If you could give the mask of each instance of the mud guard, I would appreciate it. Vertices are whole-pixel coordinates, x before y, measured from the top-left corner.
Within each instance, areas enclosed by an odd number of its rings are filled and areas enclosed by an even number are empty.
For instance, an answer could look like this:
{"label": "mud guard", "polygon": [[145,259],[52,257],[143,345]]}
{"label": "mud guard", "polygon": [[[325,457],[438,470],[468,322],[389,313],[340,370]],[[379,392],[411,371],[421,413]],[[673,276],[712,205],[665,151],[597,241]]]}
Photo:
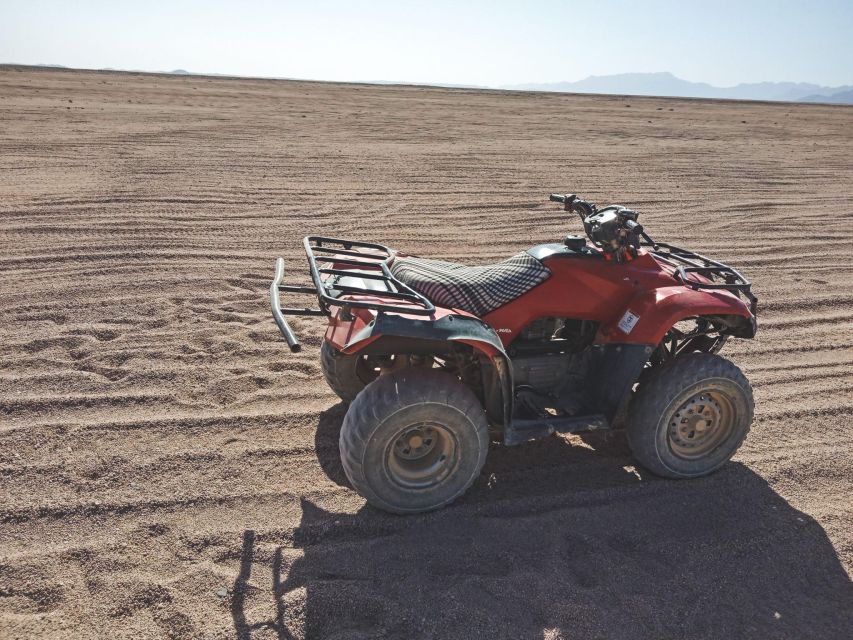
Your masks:
{"label": "mud guard", "polygon": [[504,442],[508,445],[516,445],[547,436],[555,432],[564,433],[605,430],[620,426],[627,411],[634,387],[654,350],[654,345],[608,343],[591,345],[590,367],[585,390],[586,402],[580,415],[563,416],[559,415],[534,418],[514,418],[504,430]]}
{"label": "mud guard", "polygon": [[405,317],[393,314],[379,314],[375,319],[356,333],[343,349],[343,353],[359,353],[367,355],[381,355],[398,353],[417,354],[437,354],[450,353],[454,343],[468,345],[491,365],[484,371],[483,380],[484,404],[490,421],[503,428],[510,423],[513,407],[513,385],[511,364],[499,337],[489,325],[476,318],[462,315],[448,315],[435,319]]}
{"label": "mud guard", "polygon": [[626,344],[610,343],[592,345],[591,382],[589,390],[590,396],[590,412],[603,414],[611,426],[623,415],[628,406],[632,390],[654,350],[656,345],[646,344]]}
{"label": "mud guard", "polygon": [[[469,345],[491,365],[483,370],[484,405],[491,422],[503,428],[506,442],[518,443],[526,439],[513,434],[514,389],[511,363],[498,336],[491,327],[476,318],[458,315],[449,315],[435,320],[415,319],[380,313],[375,320],[358,331],[344,348],[344,352],[380,355],[397,353],[430,354],[450,353],[454,343]],[[608,428],[625,412],[632,390],[656,345],[646,344],[609,343],[593,345],[587,411],[601,420],[600,428]]]}
{"label": "mud guard", "polygon": [[717,317],[723,320],[726,327],[725,334],[740,337],[753,337],[757,329],[756,319],[744,302],[728,291],[716,290],[696,290],[682,286],[672,286],[641,293],[631,301],[623,314],[601,327],[600,334],[607,343],[659,344],[669,329],[679,321],[689,317]]}

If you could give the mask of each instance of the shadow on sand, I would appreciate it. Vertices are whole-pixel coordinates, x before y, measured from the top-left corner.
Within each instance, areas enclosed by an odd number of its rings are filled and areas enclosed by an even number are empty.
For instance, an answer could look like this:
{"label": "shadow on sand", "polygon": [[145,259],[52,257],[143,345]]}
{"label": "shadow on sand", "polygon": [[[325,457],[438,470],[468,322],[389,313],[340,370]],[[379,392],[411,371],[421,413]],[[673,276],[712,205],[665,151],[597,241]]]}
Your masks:
{"label": "shadow on sand", "polygon": [[[823,529],[813,519],[793,508],[743,464],[733,463],[709,478],[679,482],[659,480],[635,471],[623,438],[618,434],[573,443],[557,438],[514,448],[494,447],[480,480],[465,497],[447,509],[421,516],[395,517],[365,506],[356,515],[330,512],[303,499],[301,524],[293,533],[292,547],[301,549],[289,563],[279,546],[274,553],[272,595],[277,606],[273,628],[280,638],[473,638],[853,638],[853,587]],[[338,406],[322,414],[316,437],[319,462],[333,481],[346,484],[335,444],[343,413]],[[253,635],[241,611],[241,588],[251,572],[253,531],[244,535],[243,560],[231,608],[239,638]],[[290,616],[287,603],[296,601],[300,611]],[[299,598],[287,598],[297,589]]]}

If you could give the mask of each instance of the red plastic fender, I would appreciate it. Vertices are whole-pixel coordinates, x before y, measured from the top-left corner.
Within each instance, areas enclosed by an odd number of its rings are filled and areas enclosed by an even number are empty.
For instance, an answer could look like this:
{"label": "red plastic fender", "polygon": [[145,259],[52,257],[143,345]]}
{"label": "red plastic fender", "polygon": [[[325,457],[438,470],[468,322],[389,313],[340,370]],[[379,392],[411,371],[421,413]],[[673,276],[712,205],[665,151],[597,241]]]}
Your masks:
{"label": "red plastic fender", "polygon": [[[332,312],[324,338],[337,349],[347,354],[357,353],[382,336],[381,331],[364,338],[365,328],[378,319],[375,311],[362,308],[351,309],[350,319],[345,318],[343,310],[339,307],[332,307]],[[497,356],[506,356],[496,335],[490,328],[486,331],[492,341],[482,339],[474,335],[467,336],[464,332],[452,339],[457,342],[467,344],[491,359]],[[394,317],[406,319],[415,324],[423,326],[454,316],[460,320],[470,319],[479,323],[483,322],[470,313],[456,309],[437,307],[434,314],[426,318],[417,315],[393,314]],[[427,329],[423,337],[431,337]]]}
{"label": "red plastic fender", "polygon": [[[376,336],[357,345],[349,345],[353,338],[375,318],[375,313],[363,308],[356,308],[351,310],[351,319],[344,319],[342,309],[338,307],[333,307],[324,338],[336,349],[345,353],[354,353],[380,336]],[[351,348],[347,349],[348,344]]]}
{"label": "red plastic fender", "polygon": [[671,327],[681,320],[691,317],[715,315],[736,315],[748,318],[752,316],[746,303],[733,294],[723,290],[696,290],[681,285],[677,286],[664,287],[641,293],[632,299],[627,308],[616,318],[602,326],[599,331],[599,342],[612,342],[657,345]]}

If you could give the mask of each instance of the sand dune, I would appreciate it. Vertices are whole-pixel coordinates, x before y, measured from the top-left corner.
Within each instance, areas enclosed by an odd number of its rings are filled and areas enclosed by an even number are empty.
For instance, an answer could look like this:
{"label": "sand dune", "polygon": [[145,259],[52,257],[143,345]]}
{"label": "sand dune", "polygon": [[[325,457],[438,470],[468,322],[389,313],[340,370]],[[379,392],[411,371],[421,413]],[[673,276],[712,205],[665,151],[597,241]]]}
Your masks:
{"label": "sand dune", "polygon": [[[1,68],[0,89],[0,637],[7,638],[468,638],[853,638],[853,447],[853,111],[849,107],[559,95]],[[752,432],[734,461],[712,478],[663,482],[634,467],[623,436],[555,438],[515,448],[493,447],[480,481],[454,506],[427,516],[400,518],[375,511],[348,487],[337,457],[337,435],[345,409],[323,384],[317,355],[323,323],[305,317],[293,320],[306,348],[290,355],[269,315],[266,293],[276,255],[295,273],[304,269],[299,239],[310,232],[362,237],[438,258],[483,263],[579,229],[545,199],[555,190],[634,206],[652,235],[728,260],[752,278],[762,306],[758,339],[732,343],[725,349],[754,382],[757,406]]]}

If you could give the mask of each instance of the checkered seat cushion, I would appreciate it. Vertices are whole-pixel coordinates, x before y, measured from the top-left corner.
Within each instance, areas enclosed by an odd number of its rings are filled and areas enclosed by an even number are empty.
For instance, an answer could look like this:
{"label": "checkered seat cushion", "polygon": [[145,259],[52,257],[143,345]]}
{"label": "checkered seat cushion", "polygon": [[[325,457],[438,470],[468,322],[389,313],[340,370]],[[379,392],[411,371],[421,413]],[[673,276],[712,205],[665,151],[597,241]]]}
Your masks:
{"label": "checkered seat cushion", "polygon": [[410,257],[398,257],[391,263],[391,270],[394,276],[438,306],[461,309],[482,316],[519,297],[548,278],[551,273],[541,262],[527,253],[523,252],[496,264],[481,266],[469,266],[436,260]]}

